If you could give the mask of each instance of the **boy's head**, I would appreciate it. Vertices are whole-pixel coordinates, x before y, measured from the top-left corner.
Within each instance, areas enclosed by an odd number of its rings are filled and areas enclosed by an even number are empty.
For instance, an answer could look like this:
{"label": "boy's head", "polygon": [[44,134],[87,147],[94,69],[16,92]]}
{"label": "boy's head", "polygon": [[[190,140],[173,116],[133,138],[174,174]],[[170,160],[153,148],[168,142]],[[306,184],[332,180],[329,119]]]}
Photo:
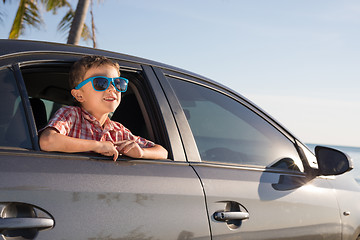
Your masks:
{"label": "boy's head", "polygon": [[71,89],[75,88],[78,84],[84,80],[85,80],[84,77],[86,73],[90,68],[103,66],[106,65],[112,66],[118,70],[119,76],[120,76],[119,64],[103,56],[90,55],[82,58],[76,62],[75,62],[71,68],[69,78],[69,84]]}
{"label": "boy's head", "polygon": [[[120,103],[122,90],[126,91],[127,79],[119,78],[120,73],[118,64],[102,56],[85,56],[74,64],[70,72],[70,77],[69,81],[72,89],[71,93],[83,109],[87,111],[99,120],[103,116],[107,116],[107,114],[114,111]],[[105,78],[107,81],[103,81]]]}

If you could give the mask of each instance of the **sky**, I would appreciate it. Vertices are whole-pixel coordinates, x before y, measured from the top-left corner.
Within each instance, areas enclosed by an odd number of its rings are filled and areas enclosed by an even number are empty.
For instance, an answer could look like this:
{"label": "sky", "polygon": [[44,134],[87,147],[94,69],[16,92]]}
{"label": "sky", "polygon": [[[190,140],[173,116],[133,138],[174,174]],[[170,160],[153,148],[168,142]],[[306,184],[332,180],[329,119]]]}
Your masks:
{"label": "sky", "polygon": [[[360,147],[360,1],[356,0],[270,0],[108,0],[94,1],[94,14],[97,31],[96,36],[98,48],[128,54],[153,60],[185,69],[212,79],[235,90],[262,108],[289,130],[304,143]],[[65,12],[59,11],[56,16],[42,10],[42,16],[44,23],[40,29],[28,28],[19,39],[37,40],[66,43],[67,34],[57,31],[57,25]],[[0,25],[0,38],[7,38],[15,15],[18,1],[9,1],[5,4],[0,3],[3,21]],[[80,45],[92,47],[92,43],[81,41]],[[75,9],[77,0],[69,0]],[[86,22],[90,25],[89,13]]]}

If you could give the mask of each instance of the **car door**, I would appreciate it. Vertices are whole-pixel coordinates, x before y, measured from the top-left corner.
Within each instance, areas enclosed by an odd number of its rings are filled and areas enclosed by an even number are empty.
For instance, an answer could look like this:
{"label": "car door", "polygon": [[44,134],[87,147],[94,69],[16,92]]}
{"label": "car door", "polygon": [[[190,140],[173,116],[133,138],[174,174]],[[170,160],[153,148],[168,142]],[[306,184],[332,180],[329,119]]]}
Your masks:
{"label": "car door", "polygon": [[[175,124],[164,96],[158,89],[158,83],[152,80],[151,71],[146,76],[147,66],[137,68],[146,80],[147,92],[151,97],[144,99],[153,105],[151,120],[161,119],[165,126],[156,128],[162,131],[154,129],[153,133],[165,136],[171,144],[169,148],[171,158],[166,160],[140,160],[124,158],[114,162],[107,158],[92,154],[80,154],[48,153],[40,151],[37,141],[37,133],[26,89],[30,89],[31,79],[25,84],[19,64],[0,67],[0,102],[1,106],[0,125],[0,239],[14,239],[145,239],[210,239],[210,235],[203,190],[197,175],[181,155],[182,146],[174,145],[179,137],[176,129],[166,131],[166,127]],[[57,67],[64,64],[60,54],[41,61],[21,64],[38,80],[41,74],[35,75],[45,68],[46,63],[50,61],[52,71],[56,71]],[[77,56],[69,57],[76,60]],[[43,84],[47,82],[45,77]],[[163,119],[162,114],[167,115]]]}
{"label": "car door", "polygon": [[[200,177],[205,191],[210,225],[213,239],[341,239],[341,225],[339,211],[335,195],[326,178],[322,177],[309,177],[310,171],[309,165],[317,165],[313,158],[309,164],[305,155],[312,156],[305,147],[297,144],[293,137],[275,123],[261,111],[233,93],[208,81],[202,81],[193,77],[165,70],[158,70],[158,76],[166,92],[178,96],[170,100],[182,135],[189,162]],[[187,150],[197,148],[197,154],[192,153],[188,154]]]}

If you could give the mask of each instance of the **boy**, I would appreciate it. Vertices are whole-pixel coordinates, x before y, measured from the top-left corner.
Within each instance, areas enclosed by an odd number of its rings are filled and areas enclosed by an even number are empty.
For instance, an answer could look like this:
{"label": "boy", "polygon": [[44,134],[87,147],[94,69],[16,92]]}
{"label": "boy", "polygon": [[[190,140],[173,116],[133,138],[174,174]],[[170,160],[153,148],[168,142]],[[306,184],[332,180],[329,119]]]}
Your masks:
{"label": "boy", "polygon": [[116,161],[119,155],[123,154],[130,157],[136,158],[163,159],[167,159],[167,151],[161,146],[140,137],[135,136],[121,124],[110,120],[108,116],[109,112],[114,112],[120,103],[121,97],[121,92],[125,92],[127,88],[128,80],[120,77],[119,65],[107,58],[102,56],[87,56],[74,63],[70,72],[69,82],[72,89],[71,93],[81,107],[69,106],[61,108],[49,122],[41,134],[39,140],[40,148],[45,151],[76,152],[87,152],[92,151],[107,156],[113,156],[113,160]]}

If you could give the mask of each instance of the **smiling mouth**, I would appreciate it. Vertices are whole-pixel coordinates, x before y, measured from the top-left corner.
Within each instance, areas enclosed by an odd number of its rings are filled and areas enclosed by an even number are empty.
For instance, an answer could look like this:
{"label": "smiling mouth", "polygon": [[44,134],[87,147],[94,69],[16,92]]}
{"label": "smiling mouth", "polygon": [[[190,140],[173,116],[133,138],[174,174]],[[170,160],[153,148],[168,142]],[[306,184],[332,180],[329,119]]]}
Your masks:
{"label": "smiling mouth", "polygon": [[115,101],[118,99],[114,97],[107,97],[103,99],[106,101]]}

